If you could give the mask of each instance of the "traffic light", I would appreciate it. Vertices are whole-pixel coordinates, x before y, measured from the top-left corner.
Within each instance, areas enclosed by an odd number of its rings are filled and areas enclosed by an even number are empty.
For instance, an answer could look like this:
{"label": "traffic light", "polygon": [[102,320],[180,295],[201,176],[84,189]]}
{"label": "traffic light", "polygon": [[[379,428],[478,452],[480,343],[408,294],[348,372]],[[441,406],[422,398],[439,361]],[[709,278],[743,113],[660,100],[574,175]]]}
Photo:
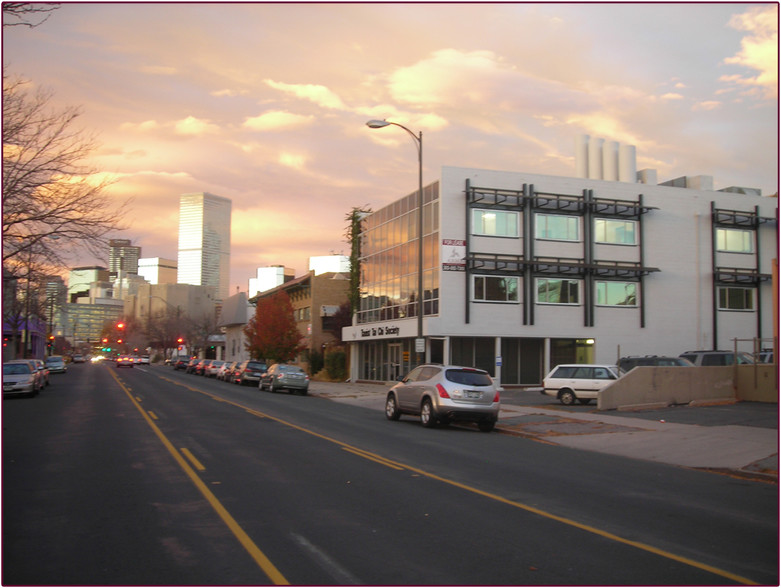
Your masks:
{"label": "traffic light", "polygon": [[119,330],[124,329],[125,325],[123,322],[120,322],[116,325]]}

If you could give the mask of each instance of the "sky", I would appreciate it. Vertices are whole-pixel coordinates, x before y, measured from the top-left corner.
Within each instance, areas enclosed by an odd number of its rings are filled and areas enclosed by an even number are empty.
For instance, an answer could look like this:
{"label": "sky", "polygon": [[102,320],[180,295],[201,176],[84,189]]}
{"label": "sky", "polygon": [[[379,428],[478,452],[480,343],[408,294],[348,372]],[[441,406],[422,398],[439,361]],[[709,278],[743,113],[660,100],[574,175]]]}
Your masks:
{"label": "sky", "polygon": [[[308,257],[349,252],[345,218],[354,207],[377,209],[418,189],[418,163],[415,143],[403,130],[393,126],[372,130],[364,124],[371,119],[388,119],[423,134],[423,184],[437,180],[442,166],[461,166],[573,177],[575,138],[582,133],[637,146],[637,169],[656,169],[659,182],[687,175],[713,175],[715,189],[733,186],[760,188],[765,196],[778,192],[778,4],[642,4],[246,3],[65,3],[38,27],[3,27],[4,71],[54,92],[53,105],[82,107],[77,125],[96,135],[100,145],[88,162],[113,182],[105,196],[120,202],[133,199],[125,217],[126,230],[112,237],[131,239],[145,257],[177,258],[179,195],[206,191],[232,200],[231,293],[245,291],[258,266],[285,265],[298,276],[308,271]],[[107,264],[107,259],[81,258],[74,265]]]}

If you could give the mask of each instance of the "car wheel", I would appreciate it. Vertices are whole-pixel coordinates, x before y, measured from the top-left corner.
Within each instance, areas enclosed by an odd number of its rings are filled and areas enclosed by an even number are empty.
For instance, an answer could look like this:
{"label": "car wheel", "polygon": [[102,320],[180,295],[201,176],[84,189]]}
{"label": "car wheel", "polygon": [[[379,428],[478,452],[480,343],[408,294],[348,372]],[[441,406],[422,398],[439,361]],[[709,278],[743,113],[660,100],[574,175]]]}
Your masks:
{"label": "car wheel", "polygon": [[559,399],[562,404],[567,406],[571,405],[576,401],[576,397],[573,391],[568,389],[564,389],[559,392]]}
{"label": "car wheel", "polygon": [[587,399],[579,398],[578,401],[581,405],[586,405],[590,404],[591,400],[592,399]]}
{"label": "car wheel", "polygon": [[478,422],[478,427],[480,431],[486,433],[490,432],[494,429],[495,425],[495,421],[490,421],[484,420]]}
{"label": "car wheel", "polygon": [[385,410],[385,414],[387,419],[393,421],[398,421],[400,417],[400,412],[398,408],[395,396],[393,393],[389,393],[386,399]]}
{"label": "car wheel", "polygon": [[426,398],[423,402],[421,409],[420,420],[423,426],[430,428],[435,427],[437,422],[436,416],[435,416],[432,404],[430,399]]}

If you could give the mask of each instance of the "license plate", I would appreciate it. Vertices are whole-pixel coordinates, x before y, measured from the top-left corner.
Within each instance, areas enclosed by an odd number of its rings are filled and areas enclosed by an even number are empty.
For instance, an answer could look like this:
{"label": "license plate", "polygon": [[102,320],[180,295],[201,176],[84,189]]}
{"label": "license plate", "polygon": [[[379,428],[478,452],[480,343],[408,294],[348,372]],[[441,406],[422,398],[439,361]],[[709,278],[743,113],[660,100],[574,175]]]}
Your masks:
{"label": "license plate", "polygon": [[478,391],[465,391],[465,398],[472,399],[479,399],[482,397],[482,393]]}

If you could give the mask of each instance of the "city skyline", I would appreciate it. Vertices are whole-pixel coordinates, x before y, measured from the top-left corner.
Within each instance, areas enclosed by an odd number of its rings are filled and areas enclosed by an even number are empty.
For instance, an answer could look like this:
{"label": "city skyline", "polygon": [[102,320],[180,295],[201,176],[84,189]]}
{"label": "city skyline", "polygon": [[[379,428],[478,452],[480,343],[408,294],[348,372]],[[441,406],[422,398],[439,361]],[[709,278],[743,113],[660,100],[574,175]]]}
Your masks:
{"label": "city skyline", "polygon": [[[96,133],[102,145],[90,162],[114,182],[106,196],[120,200],[134,198],[127,218],[130,229],[111,237],[129,239],[151,257],[176,258],[179,195],[196,192],[220,194],[233,202],[230,292],[245,288],[258,267],[282,264],[304,274],[309,256],[350,252],[344,236],[347,215],[354,206],[377,209],[417,189],[417,162],[413,141],[398,128],[368,129],[366,120],[387,118],[424,134],[423,184],[437,180],[442,165],[505,169],[571,177],[575,175],[574,140],[581,133],[637,146],[637,169],[657,169],[659,182],[686,175],[711,175],[716,189],[736,185],[761,189],[766,196],[777,192],[778,160],[777,87],[777,4],[208,4],[64,3],[38,28],[7,27],[3,39],[6,74],[18,75],[54,92],[54,105],[82,105],[81,126]],[[89,265],[99,260],[84,257],[71,265]]]}

